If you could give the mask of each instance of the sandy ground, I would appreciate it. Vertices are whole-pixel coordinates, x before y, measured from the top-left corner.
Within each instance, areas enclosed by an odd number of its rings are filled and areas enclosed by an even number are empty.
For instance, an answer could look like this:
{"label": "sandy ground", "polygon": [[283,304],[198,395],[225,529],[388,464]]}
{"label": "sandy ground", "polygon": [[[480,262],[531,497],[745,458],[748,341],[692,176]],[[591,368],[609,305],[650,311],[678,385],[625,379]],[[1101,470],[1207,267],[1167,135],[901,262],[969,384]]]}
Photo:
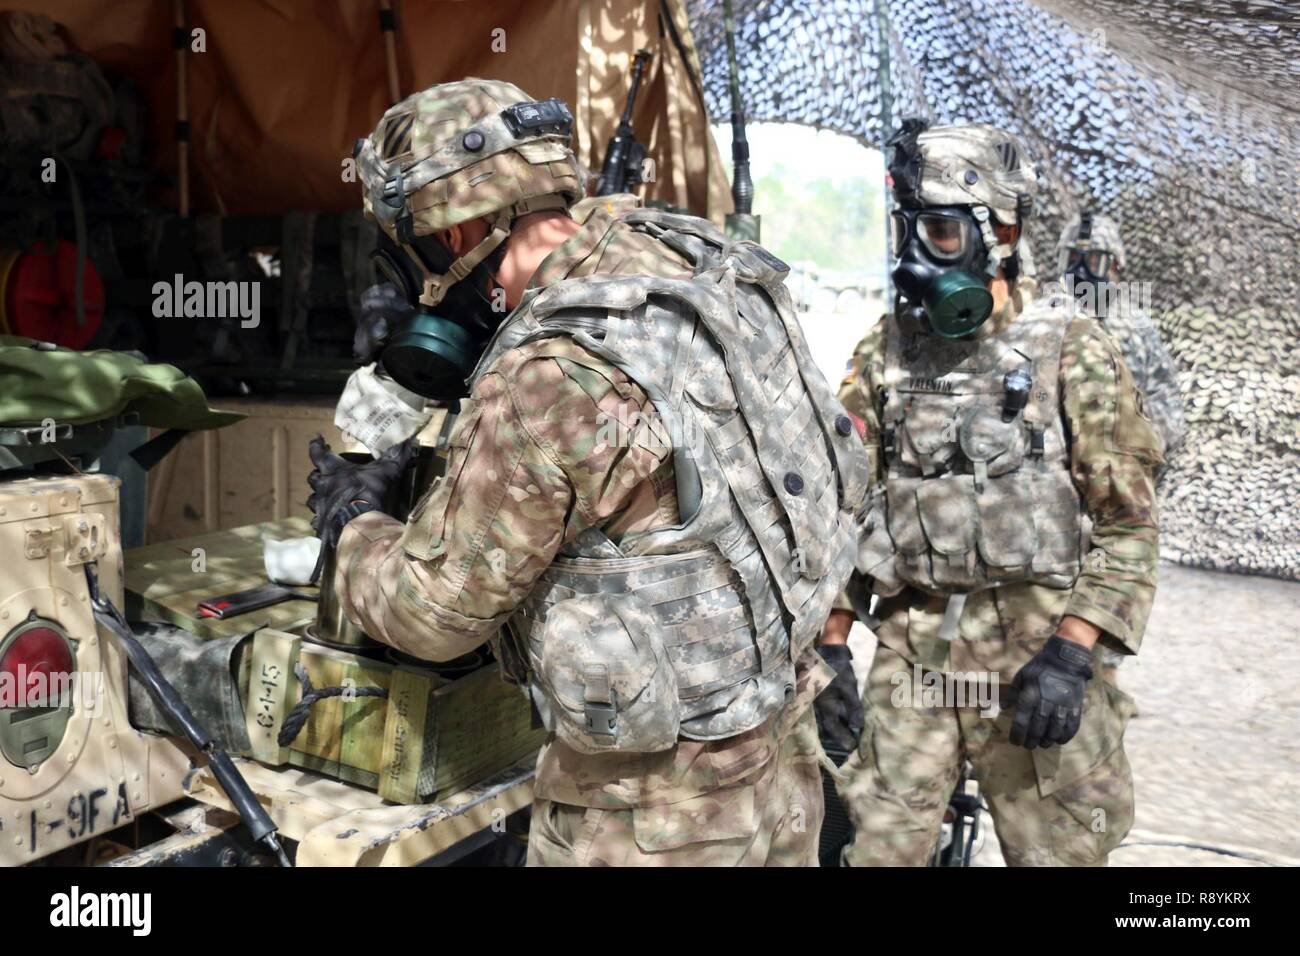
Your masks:
{"label": "sandy ground", "polygon": [[[1300,583],[1201,571],[1162,563],[1156,601],[1140,655],[1123,662],[1119,685],[1137,700],[1141,714],[1129,723],[1125,743],[1135,776],[1137,813],[1134,830],[1110,859],[1114,866],[1179,866],[1300,865],[1300,700],[1294,691],[1300,676]],[[857,673],[863,682],[876,640],[859,624],[850,637]],[[985,814],[986,837],[974,861],[979,866],[1004,865],[989,817]]]}
{"label": "sandy ground", "polygon": [[[1137,699],[1141,714],[1127,729],[1126,746],[1135,773],[1137,808],[1135,828],[1110,862],[1119,866],[1261,865],[1268,862],[1300,865],[1300,639],[1300,583],[1216,573],[1162,564],[1158,593],[1141,654],[1122,665],[1119,685]],[[843,376],[846,359],[866,329],[865,321],[840,313],[804,313],[800,317],[812,354],[834,389]],[[875,639],[859,624],[851,638],[859,676],[864,680]],[[976,865],[1003,865],[990,820]]]}

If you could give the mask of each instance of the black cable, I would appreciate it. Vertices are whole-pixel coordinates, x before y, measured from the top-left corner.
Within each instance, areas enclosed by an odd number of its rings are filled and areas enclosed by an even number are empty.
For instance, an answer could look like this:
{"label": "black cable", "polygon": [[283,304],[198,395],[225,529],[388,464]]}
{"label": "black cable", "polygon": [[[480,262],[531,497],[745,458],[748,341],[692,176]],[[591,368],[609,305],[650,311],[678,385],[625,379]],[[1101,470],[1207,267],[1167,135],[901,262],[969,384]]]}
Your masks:
{"label": "black cable", "polygon": [[265,845],[284,868],[292,865],[277,838],[277,827],[227,753],[221,749],[214,738],[196,719],[175,688],[165,677],[144,647],[135,636],[121,612],[99,589],[97,561],[90,561],[83,566],[94,620],[108,632],[125,653],[134,671],[155,701],[183,732],[192,744],[206,755],[211,772],[256,841]]}

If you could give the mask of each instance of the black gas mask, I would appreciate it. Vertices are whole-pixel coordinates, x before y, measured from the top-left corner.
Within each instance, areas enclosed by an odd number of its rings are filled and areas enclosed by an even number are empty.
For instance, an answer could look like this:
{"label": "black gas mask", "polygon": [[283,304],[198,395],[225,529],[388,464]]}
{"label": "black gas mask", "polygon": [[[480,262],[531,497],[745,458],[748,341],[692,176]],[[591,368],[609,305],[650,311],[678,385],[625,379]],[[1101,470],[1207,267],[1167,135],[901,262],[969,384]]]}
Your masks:
{"label": "black gas mask", "polygon": [[968,206],[904,208],[894,211],[892,227],[896,266],[891,276],[899,292],[914,306],[923,310],[934,332],[944,337],[957,338],[973,333],[992,314],[993,298],[986,285],[988,256],[978,222]]}
{"label": "black gas mask", "polygon": [[1115,258],[1111,253],[1092,249],[1069,248],[1067,252],[1065,272],[1062,277],[1065,284],[1086,311],[1102,319],[1107,316],[1114,286],[1109,277]]}
{"label": "black gas mask", "polygon": [[1112,292],[1111,272],[1118,260],[1112,252],[1092,247],[1090,241],[1093,237],[1093,213],[1085,210],[1081,215],[1076,241],[1082,244],[1066,248],[1062,279],[1068,290],[1072,292],[1085,310],[1099,318],[1105,318],[1109,310],[1108,305]]}
{"label": "black gas mask", "polygon": [[[381,231],[372,257],[377,279],[393,284],[399,297],[414,307],[412,313],[392,325],[377,357],[387,375],[405,388],[435,401],[451,401],[468,395],[466,382],[507,310],[501,307],[502,297],[493,291],[493,277],[504,256],[508,238],[462,279],[450,286],[434,310],[420,304],[424,273],[445,274],[456,257],[434,236],[411,236],[404,249]],[[411,259],[412,254],[420,259],[419,268]]]}
{"label": "black gas mask", "polygon": [[1065,271],[1062,278],[1068,290],[1072,292],[1084,310],[1102,319],[1109,314],[1109,306],[1116,285],[1110,281],[1111,270],[1117,259],[1112,253],[1093,249],[1068,248],[1066,255]]}

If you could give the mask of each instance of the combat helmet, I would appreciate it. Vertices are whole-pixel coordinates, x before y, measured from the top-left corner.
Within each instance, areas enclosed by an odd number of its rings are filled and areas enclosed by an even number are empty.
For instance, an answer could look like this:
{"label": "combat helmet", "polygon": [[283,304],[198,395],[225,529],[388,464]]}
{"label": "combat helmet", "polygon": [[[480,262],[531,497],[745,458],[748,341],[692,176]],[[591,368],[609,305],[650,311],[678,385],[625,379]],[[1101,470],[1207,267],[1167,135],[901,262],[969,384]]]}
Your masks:
{"label": "combat helmet", "polygon": [[1117,266],[1122,270],[1125,265],[1124,247],[1118,223],[1110,217],[1088,210],[1084,210],[1070,219],[1064,228],[1057,245],[1058,259],[1058,271],[1063,273],[1067,270],[1070,251],[1109,253],[1113,257]]}
{"label": "combat helmet", "polygon": [[[584,180],[569,144],[574,119],[566,105],[556,97],[538,103],[509,82],[471,78],[435,85],[388,108],[372,133],[357,142],[355,156],[363,188],[364,214],[378,224],[384,235],[417,265],[418,277],[406,269],[387,269],[381,255],[376,264],[410,299],[431,307],[441,302],[450,287],[465,278],[503,243],[515,218],[529,212],[567,208],[584,194]],[[439,263],[420,239],[481,216],[489,219],[490,230],[482,242],[451,263]]]}
{"label": "combat helmet", "polygon": [[990,124],[930,126],[919,120],[906,120],[889,145],[906,145],[904,163],[897,171],[891,163],[895,193],[901,205],[925,206],[978,205],[987,207],[999,223],[1007,225],[1017,224],[1030,213],[1037,186],[1035,170],[1022,144],[1011,134]]}

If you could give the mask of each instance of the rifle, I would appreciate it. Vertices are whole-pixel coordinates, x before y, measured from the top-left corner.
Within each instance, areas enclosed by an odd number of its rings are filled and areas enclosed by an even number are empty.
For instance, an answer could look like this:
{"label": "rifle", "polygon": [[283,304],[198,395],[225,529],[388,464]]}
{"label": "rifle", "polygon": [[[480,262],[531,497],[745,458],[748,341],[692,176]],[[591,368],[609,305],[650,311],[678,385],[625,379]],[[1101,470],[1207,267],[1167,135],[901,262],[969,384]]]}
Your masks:
{"label": "rifle", "polygon": [[595,195],[602,196],[633,191],[642,181],[642,165],[646,155],[645,147],[636,140],[632,122],[634,104],[645,68],[652,55],[648,49],[641,49],[635,56],[632,81],[623,113],[615,134],[609,141],[601,173]]}

